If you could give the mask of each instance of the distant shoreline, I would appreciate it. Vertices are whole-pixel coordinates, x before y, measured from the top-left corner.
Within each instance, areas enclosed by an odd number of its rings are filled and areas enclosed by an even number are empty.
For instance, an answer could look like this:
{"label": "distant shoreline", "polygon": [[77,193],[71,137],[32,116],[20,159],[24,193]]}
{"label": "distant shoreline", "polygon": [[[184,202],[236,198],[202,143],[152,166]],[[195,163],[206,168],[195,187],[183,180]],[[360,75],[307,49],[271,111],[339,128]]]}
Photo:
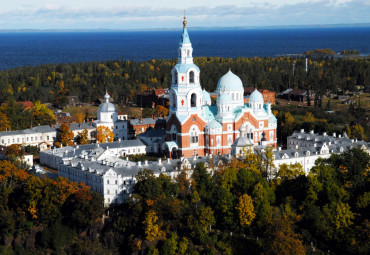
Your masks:
{"label": "distant shoreline", "polygon": [[[296,25],[274,26],[246,26],[224,27],[192,27],[188,29],[193,30],[205,30],[209,31],[216,30],[263,30],[286,29],[316,29],[323,28],[321,29],[332,28],[370,28],[370,23],[357,23],[355,24],[335,24],[313,25]],[[131,29],[117,29],[101,28],[96,29],[0,29],[0,33],[47,33],[52,32],[56,33],[75,32],[82,32],[80,33],[89,32],[116,32],[153,31],[179,31],[182,29],[176,28],[153,28]]]}

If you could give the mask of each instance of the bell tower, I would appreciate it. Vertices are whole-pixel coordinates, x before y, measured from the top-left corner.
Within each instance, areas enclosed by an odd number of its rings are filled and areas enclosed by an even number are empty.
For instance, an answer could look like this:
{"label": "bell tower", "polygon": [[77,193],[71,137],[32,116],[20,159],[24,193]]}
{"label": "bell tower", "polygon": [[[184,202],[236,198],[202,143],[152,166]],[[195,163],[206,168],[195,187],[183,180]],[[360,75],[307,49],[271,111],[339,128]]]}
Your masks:
{"label": "bell tower", "polygon": [[200,84],[200,69],[193,62],[193,49],[187,29],[187,22],[186,17],[184,14],[183,26],[183,30],[178,50],[178,62],[172,70],[172,80],[170,94],[170,113],[174,113],[178,116],[185,116],[200,112],[202,103],[202,90]]}

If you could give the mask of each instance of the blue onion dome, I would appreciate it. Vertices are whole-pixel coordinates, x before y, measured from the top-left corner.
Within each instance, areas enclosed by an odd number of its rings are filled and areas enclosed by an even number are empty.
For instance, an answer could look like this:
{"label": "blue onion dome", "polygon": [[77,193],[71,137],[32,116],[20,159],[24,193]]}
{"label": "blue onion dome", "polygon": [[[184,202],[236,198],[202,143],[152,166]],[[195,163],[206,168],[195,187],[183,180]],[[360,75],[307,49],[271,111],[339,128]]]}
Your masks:
{"label": "blue onion dome", "polygon": [[229,70],[226,74],[222,76],[218,82],[217,89],[218,91],[231,90],[240,90],[244,91],[243,85],[241,79],[236,75]]}
{"label": "blue onion dome", "polygon": [[115,112],[116,110],[115,106],[113,106],[115,105],[109,102],[110,97],[108,93],[106,91],[105,97],[104,95],[105,101],[105,103],[102,103],[99,107],[98,112]]}
{"label": "blue onion dome", "polygon": [[233,101],[230,96],[226,93],[223,93],[218,99],[218,103],[221,104],[232,104],[233,102]]}
{"label": "blue onion dome", "polygon": [[264,102],[264,100],[262,95],[256,88],[251,94],[249,98],[249,103],[256,102]]}
{"label": "blue onion dome", "polygon": [[202,100],[204,103],[207,102],[211,102],[211,98],[209,93],[205,90],[203,90],[202,93]]}

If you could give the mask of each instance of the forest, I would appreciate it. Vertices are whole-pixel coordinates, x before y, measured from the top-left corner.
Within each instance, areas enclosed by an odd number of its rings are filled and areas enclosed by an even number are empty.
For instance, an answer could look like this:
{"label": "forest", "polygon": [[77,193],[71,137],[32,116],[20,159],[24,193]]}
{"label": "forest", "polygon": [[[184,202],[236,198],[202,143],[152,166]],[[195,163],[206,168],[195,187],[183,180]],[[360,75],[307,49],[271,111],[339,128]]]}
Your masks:
{"label": "forest", "polygon": [[[62,109],[68,102],[67,96],[78,96],[82,102],[92,102],[103,96],[107,89],[114,99],[116,104],[136,103],[136,94],[151,88],[170,88],[171,70],[176,63],[177,59],[169,60],[153,60],[141,62],[125,60],[116,60],[101,62],[39,65],[0,71],[0,103],[8,101],[12,99],[16,101],[35,101],[39,100],[43,103],[53,103]],[[319,57],[309,58],[308,65],[308,72],[305,71],[305,59],[288,57],[264,58],[247,58],[243,57],[235,58],[203,57],[193,59],[201,71],[201,86],[208,91],[214,91],[221,76],[230,69],[241,78],[245,87],[254,87],[270,89],[276,92],[280,92],[288,88],[293,88],[311,90],[316,94],[315,101],[311,104],[323,108],[322,102],[323,96],[332,93],[343,93],[347,91],[355,91],[357,86],[370,87],[370,58],[347,58]]]}
{"label": "forest", "polygon": [[42,178],[29,174],[8,161],[0,161],[0,254],[195,254],[370,254],[370,223],[369,219],[370,201],[370,155],[359,149],[352,149],[340,155],[333,155],[328,159],[319,159],[307,177],[299,164],[281,166],[275,169],[271,155],[271,150],[267,149],[262,155],[248,152],[244,158],[232,161],[215,172],[208,172],[204,164],[198,164],[194,168],[190,179],[184,170],[173,180],[163,173],[156,177],[151,170],[142,170],[136,177],[137,181],[133,189],[133,194],[128,203],[103,209],[101,196],[81,184],[72,183],[62,178],[54,179]]}

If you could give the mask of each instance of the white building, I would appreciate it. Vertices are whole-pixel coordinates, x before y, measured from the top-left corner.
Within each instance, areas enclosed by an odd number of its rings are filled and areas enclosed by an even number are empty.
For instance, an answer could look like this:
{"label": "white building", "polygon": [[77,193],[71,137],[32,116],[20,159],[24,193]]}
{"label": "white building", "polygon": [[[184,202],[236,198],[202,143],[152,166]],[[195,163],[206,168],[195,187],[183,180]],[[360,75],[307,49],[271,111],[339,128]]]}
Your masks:
{"label": "white building", "polygon": [[124,117],[120,115],[120,120],[118,117],[118,112],[114,104],[110,103],[110,95],[106,92],[105,97],[104,95],[105,101],[105,102],[100,105],[97,112],[97,120],[93,122],[94,127],[96,128],[100,126],[104,126],[110,128],[114,134],[115,138],[118,139],[122,139],[126,140],[130,138],[129,137],[127,115],[125,120]]}
{"label": "white building", "polygon": [[[158,177],[161,173],[167,175],[173,179],[175,179],[177,175],[183,171],[190,177],[195,166],[200,162],[207,164],[208,159],[204,157],[200,158],[181,159],[173,160],[168,159],[164,161],[160,160],[153,162],[132,162],[114,157],[101,160],[92,156],[86,157],[82,155],[69,161],[64,161],[63,164],[59,164],[58,169],[59,176],[67,178],[72,181],[79,182],[83,182],[91,187],[91,190],[101,194],[104,198],[104,204],[107,206],[113,203],[122,203],[126,201],[132,193],[132,189],[136,181],[135,177],[139,172],[140,170],[147,169],[153,170],[154,175]],[[214,165],[220,165],[221,163],[215,159]]]}
{"label": "white building", "polygon": [[117,158],[121,156],[142,154],[146,154],[146,148],[145,144],[138,139],[134,140],[122,140],[117,142],[96,144],[78,145],[59,148],[55,148],[51,150],[40,152],[40,163],[49,167],[56,169],[58,168],[58,164],[65,162],[70,161],[75,158],[79,158],[83,155],[83,158],[87,158],[91,157],[97,160],[103,160],[109,157],[115,157]]}
{"label": "white building", "polygon": [[7,146],[14,144],[20,144],[24,146],[30,145],[39,147],[41,151],[51,148],[56,138],[56,131],[53,127],[45,125],[46,126],[37,126],[30,129],[11,131],[6,131],[0,132],[0,145]]}
{"label": "white building", "polygon": [[346,135],[342,136],[336,136],[335,132],[331,137],[324,132],[323,134],[318,134],[311,131],[307,133],[302,130],[298,132],[297,131],[287,138],[288,149],[284,150],[280,148],[274,152],[274,163],[277,168],[283,164],[291,164],[300,163],[302,166],[306,174],[308,174],[312,167],[315,166],[315,161],[319,158],[329,158],[333,154],[340,154],[352,148],[360,148],[370,154],[370,148],[369,143],[355,139],[349,139]]}

